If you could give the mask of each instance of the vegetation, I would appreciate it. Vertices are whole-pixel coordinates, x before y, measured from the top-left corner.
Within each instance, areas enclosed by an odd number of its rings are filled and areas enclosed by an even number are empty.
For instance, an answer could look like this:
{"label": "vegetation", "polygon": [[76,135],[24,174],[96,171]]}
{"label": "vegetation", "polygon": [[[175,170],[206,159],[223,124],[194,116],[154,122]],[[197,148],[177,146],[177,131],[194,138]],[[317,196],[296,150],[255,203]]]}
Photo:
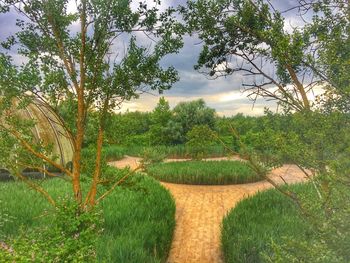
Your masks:
{"label": "vegetation", "polygon": [[159,180],[166,182],[186,184],[215,185],[249,183],[258,181],[262,179],[245,163],[240,161],[186,161],[184,162],[173,162],[154,164],[146,167],[146,171],[149,175]]}
{"label": "vegetation", "polygon": [[[176,159],[190,158],[194,158],[196,154],[197,150],[190,146],[179,144],[181,145],[167,146],[162,145],[158,146],[140,146],[136,145],[126,146],[119,146],[115,145],[111,146],[105,146],[104,148],[107,153],[110,147],[114,150],[111,151],[115,153],[109,155],[112,161],[115,156],[117,161],[121,155],[121,154],[126,155],[140,157],[144,157],[145,151],[152,151],[152,150],[156,151],[167,158]],[[203,149],[204,153],[203,158],[217,157],[221,157],[226,156],[231,152],[221,145],[208,145]]]}
{"label": "vegetation", "polygon": [[[0,3],[0,13],[16,11],[18,31],[2,42],[3,51],[0,55],[1,95],[1,108],[0,143],[5,153],[15,155],[30,167],[44,169],[50,165],[71,178],[73,194],[83,211],[96,205],[98,185],[100,181],[102,149],[105,129],[111,112],[120,107],[123,101],[138,97],[139,93],[148,89],[162,91],[170,88],[173,83],[177,81],[177,73],[173,67],[162,68],[160,64],[161,59],[168,54],[177,52],[182,46],[182,26],[175,21],[173,7],[161,13],[157,6],[149,7],[141,2],[134,11],[129,1],[91,1],[85,0],[77,2],[72,10],[68,7],[68,1],[54,0],[46,2],[21,0],[17,1],[5,0]],[[55,162],[55,157],[50,156],[50,142],[36,142],[32,133],[33,121],[26,121],[16,115],[16,110],[23,108],[33,100],[39,100],[60,118],[63,128],[69,132],[74,148],[72,171]],[[96,152],[94,169],[89,191],[83,197],[81,185],[82,150],[87,133],[88,120],[94,125],[93,132]],[[151,49],[139,44],[133,31],[148,33],[157,39]],[[21,177],[17,170],[16,162],[3,158],[0,165],[7,168],[14,175]],[[116,39],[120,40],[122,33],[126,38],[127,43],[122,56],[115,47]],[[47,192],[31,181],[30,185],[44,195],[52,205],[56,207],[56,202]],[[14,62],[13,55],[19,55],[22,59],[20,66]],[[59,110],[59,105],[68,100],[67,105]],[[13,105],[13,98],[18,98],[19,105]],[[90,118],[91,112],[95,112],[95,118]],[[71,115],[70,120],[65,120],[66,115]],[[23,98],[23,94],[29,95]]]}
{"label": "vegetation", "polygon": [[[135,175],[112,193],[109,198],[104,200],[100,205],[99,221],[95,217],[87,216],[85,220],[93,220],[94,224],[101,224],[97,231],[84,232],[78,236],[74,236],[77,232],[70,230],[77,223],[83,220],[71,222],[75,218],[68,214],[66,208],[59,213],[46,202],[43,202],[41,197],[37,192],[30,190],[24,183],[18,182],[0,183],[0,200],[2,200],[0,210],[0,217],[2,240],[11,248],[15,250],[14,254],[8,253],[1,247],[0,252],[0,260],[11,261],[15,259],[19,261],[32,260],[33,254],[36,262],[47,262],[48,257],[53,260],[56,258],[60,261],[69,260],[69,256],[79,261],[77,254],[84,255],[82,247],[94,252],[87,255],[91,256],[97,252],[97,260],[101,262],[164,262],[170,247],[174,225],[175,204],[167,191],[154,180],[148,177],[140,175]],[[54,197],[69,196],[70,190],[70,184],[60,179],[43,180],[42,184]],[[91,258],[84,258],[84,262],[90,262]],[[72,202],[68,207],[72,207],[76,203]],[[64,226],[64,229],[57,228]],[[63,230],[65,235],[61,235]],[[33,245],[33,240],[37,242]]]}
{"label": "vegetation", "polygon": [[[331,222],[326,219],[327,215],[322,208],[322,202],[318,199],[316,190],[312,183],[289,186],[288,189],[300,196],[303,201],[303,210],[288,197],[273,189],[242,200],[224,219],[222,227],[222,246],[225,262],[337,262],[348,262],[350,257],[348,240],[349,230],[349,222],[343,219],[345,209],[338,212],[340,226],[333,225],[336,221]],[[350,194],[338,193],[331,196],[332,201],[336,201],[339,205],[342,197],[348,200]],[[342,233],[335,233],[338,226]],[[335,236],[341,235],[341,239]],[[327,221],[327,225],[322,225]]]}
{"label": "vegetation", "polygon": [[[297,165],[310,179],[310,183],[302,186],[279,187],[241,202],[224,220],[222,241],[226,262],[350,262],[349,217],[350,93],[349,66],[350,28],[349,1],[333,0],[296,1],[289,10],[279,10],[270,0],[224,0],[220,1],[188,0],[185,6],[160,11],[158,0],[153,8],[141,1],[137,8],[131,6],[131,1],[76,1],[75,9],[68,8],[70,1],[1,0],[0,13],[16,12],[18,31],[0,43],[0,165],[37,192],[30,192],[19,181],[0,185],[0,243],[0,261],[30,261],[34,255],[39,262],[49,258],[55,261],[90,261],[153,262],[165,261],[174,225],[174,204],[166,191],[150,178],[124,170],[117,171],[106,164],[108,160],[120,159],[125,154],[144,156],[148,173],[159,179],[173,182],[211,184],[250,182],[261,179],[267,170],[287,162]],[[246,117],[242,115],[221,118],[201,100],[180,103],[171,110],[168,102],[162,97],[153,112],[114,114],[124,101],[134,98],[146,90],[165,91],[179,79],[174,67],[162,68],[162,60],[166,55],[180,51],[184,32],[196,33],[204,45],[195,68],[213,78],[244,73],[243,87],[251,99],[264,98],[276,100],[281,111],[278,115],[268,111],[262,117]],[[21,119],[16,113],[34,101],[39,101],[58,116],[60,123],[70,136],[74,147],[73,166],[67,167],[56,162],[52,144],[35,138],[33,133],[34,121]],[[189,157],[198,159],[238,152],[247,162],[210,162],[159,163],[166,157]],[[30,180],[21,174],[20,165],[50,174],[46,167],[51,167],[63,174],[61,180]],[[306,18],[301,26],[292,28],[285,17],[289,11]],[[137,38],[138,33],[145,33],[154,43],[141,45]],[[116,39],[129,42],[123,56],[116,45]],[[323,90],[323,94],[312,100],[314,90]],[[177,21],[177,10],[182,15],[181,23]],[[39,201],[39,194],[46,198],[47,203]],[[20,102],[14,106],[13,98]]]}

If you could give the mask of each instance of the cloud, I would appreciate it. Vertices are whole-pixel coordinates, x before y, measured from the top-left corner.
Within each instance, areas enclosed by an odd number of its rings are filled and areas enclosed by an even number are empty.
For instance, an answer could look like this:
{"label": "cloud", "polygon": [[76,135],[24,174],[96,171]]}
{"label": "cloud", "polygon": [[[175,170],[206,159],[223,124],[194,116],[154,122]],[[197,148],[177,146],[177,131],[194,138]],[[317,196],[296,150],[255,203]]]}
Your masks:
{"label": "cloud", "polygon": [[[176,54],[168,55],[162,59],[161,64],[164,67],[174,66],[179,71],[180,81],[174,84],[173,88],[163,93],[165,97],[173,108],[179,101],[188,101],[203,98],[209,106],[215,108],[219,115],[230,115],[238,113],[244,113],[250,115],[258,115],[263,113],[264,107],[268,107],[274,110],[277,105],[273,102],[267,102],[259,98],[253,108],[253,104],[241,90],[243,81],[249,80],[239,72],[231,76],[218,78],[214,80],[208,79],[203,75],[195,71],[193,67],[196,63],[202,48],[201,40],[194,36],[184,36],[184,47]],[[159,100],[159,96],[145,94],[138,100],[133,100],[124,104],[122,110],[139,111],[149,111],[153,109]],[[8,36],[16,32],[17,28],[15,24],[18,14],[14,11],[4,14],[0,14],[0,40],[4,40]],[[114,54],[119,54],[117,62],[123,58],[130,37],[126,35],[122,35],[115,43],[112,50]],[[287,22],[286,30],[291,30],[293,26],[297,26],[303,23],[299,17],[295,16],[295,10],[284,14]],[[292,7],[296,4],[296,0],[272,0],[273,5],[279,10],[286,10]],[[185,0],[162,0],[161,10],[163,11],[170,6],[176,6],[180,4],[185,4]],[[147,47],[153,42],[142,33],[135,33],[140,44]],[[69,1],[69,12],[75,12],[74,1]],[[23,62],[23,57],[14,54],[16,64]],[[154,0],[145,0],[150,6],[154,6]],[[132,1],[134,10],[138,7],[138,1]],[[73,25],[74,33],[77,25]]]}

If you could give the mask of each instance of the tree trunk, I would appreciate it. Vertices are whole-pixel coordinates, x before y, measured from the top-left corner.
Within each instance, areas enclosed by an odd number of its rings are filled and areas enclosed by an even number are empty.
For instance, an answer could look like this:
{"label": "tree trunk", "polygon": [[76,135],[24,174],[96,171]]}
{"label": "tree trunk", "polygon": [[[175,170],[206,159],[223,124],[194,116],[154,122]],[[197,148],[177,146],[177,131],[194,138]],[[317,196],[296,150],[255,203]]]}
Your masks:
{"label": "tree trunk", "polygon": [[105,123],[109,102],[109,98],[108,95],[106,99],[105,99],[102,111],[100,115],[99,126],[97,141],[96,151],[95,168],[93,179],[90,189],[85,201],[85,204],[89,203],[90,206],[94,206],[96,202],[96,200],[97,188],[100,180],[101,172],[102,151]]}
{"label": "tree trunk", "polygon": [[[82,202],[82,197],[80,181],[81,163],[81,151],[83,142],[84,134],[84,108],[83,95],[78,96],[78,106],[77,125],[77,132],[75,140],[75,151],[73,159],[73,178],[72,182],[74,195],[76,200],[80,203]],[[82,96],[82,99],[79,98],[81,96]]]}
{"label": "tree trunk", "polygon": [[75,143],[75,152],[73,162],[73,178],[72,182],[74,195],[78,203],[82,203],[82,195],[80,182],[81,164],[81,151],[84,137],[85,119],[85,107],[84,94],[86,74],[85,71],[85,58],[86,36],[86,1],[82,1],[82,9],[80,17],[81,27],[81,38],[80,61],[80,84],[76,91],[77,93],[78,106],[78,110],[76,122],[77,126],[77,131]]}
{"label": "tree trunk", "polygon": [[98,132],[97,145],[97,149],[95,163],[95,169],[93,177],[93,179],[89,193],[87,197],[87,202],[88,202],[90,206],[94,206],[95,204],[96,197],[98,184],[100,179],[101,171],[102,148],[103,142],[103,137],[104,131],[102,127],[100,127]]}
{"label": "tree trunk", "polygon": [[297,88],[299,93],[301,96],[303,104],[305,110],[310,110],[310,103],[303,85],[299,80],[296,74],[294,69],[290,66],[292,65],[286,65],[286,67],[290,75],[293,82]]}

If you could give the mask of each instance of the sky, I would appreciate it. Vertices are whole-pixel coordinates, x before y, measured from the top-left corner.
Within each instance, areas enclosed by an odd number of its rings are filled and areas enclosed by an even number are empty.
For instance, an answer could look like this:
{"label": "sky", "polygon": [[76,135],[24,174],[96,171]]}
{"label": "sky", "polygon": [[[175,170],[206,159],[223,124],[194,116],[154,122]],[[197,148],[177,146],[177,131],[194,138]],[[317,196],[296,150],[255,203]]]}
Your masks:
{"label": "sky", "polygon": [[[259,99],[254,103],[247,98],[247,94],[242,92],[242,84],[244,77],[240,73],[229,76],[218,78],[214,80],[210,79],[198,72],[193,68],[198,58],[201,48],[200,40],[195,37],[184,36],[184,46],[177,55],[169,55],[163,59],[162,64],[165,66],[173,66],[177,69],[180,79],[171,89],[166,91],[161,95],[155,92],[152,94],[142,94],[138,99],[126,102],[125,101],[120,111],[151,111],[156,105],[160,96],[163,96],[169,101],[171,107],[182,101],[189,101],[203,98],[209,107],[214,108],[220,116],[230,116],[238,113],[242,113],[248,115],[262,115],[265,107],[275,111],[277,105],[273,102]],[[16,32],[15,21],[18,15],[13,12],[0,15],[0,40],[4,40],[11,33]],[[293,6],[296,0],[272,0],[275,7],[280,10],[285,10]],[[287,23],[285,27],[297,26],[302,24],[301,20],[292,12],[285,14]],[[161,10],[169,6],[175,6],[184,2],[184,0],[179,1],[171,0],[162,0]],[[144,35],[138,36],[141,43],[149,41]],[[151,6],[154,0],[146,0]],[[21,58],[15,56],[15,60],[21,61]],[[138,0],[135,5],[140,1]]]}

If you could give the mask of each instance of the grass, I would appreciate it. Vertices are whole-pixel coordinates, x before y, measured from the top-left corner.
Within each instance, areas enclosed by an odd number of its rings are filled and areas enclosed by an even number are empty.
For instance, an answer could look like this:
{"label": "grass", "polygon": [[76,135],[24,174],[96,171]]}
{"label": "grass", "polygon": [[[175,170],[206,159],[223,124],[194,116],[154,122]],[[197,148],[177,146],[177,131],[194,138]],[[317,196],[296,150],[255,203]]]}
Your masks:
{"label": "grass", "polygon": [[125,149],[119,146],[115,145],[110,145],[103,147],[103,153],[106,159],[106,161],[114,161],[122,159],[126,153],[125,154]]}
{"label": "grass", "polygon": [[[110,160],[116,159],[125,154],[131,156],[142,157],[144,151],[150,148],[158,151],[162,154],[166,155],[167,158],[173,158],[177,159],[182,158],[192,158],[193,154],[195,154],[195,150],[190,147],[185,145],[163,146],[142,146],[134,145],[128,146],[112,145],[109,146],[105,146],[104,150],[107,154],[107,158],[110,157],[109,161]],[[227,156],[230,152],[221,145],[213,145],[207,147],[204,154],[203,158],[220,157]]]}
{"label": "grass", "polygon": [[[271,242],[279,244],[283,241],[285,237],[296,239],[298,243],[303,241],[312,242],[313,238],[311,228],[300,214],[298,209],[294,203],[276,190],[272,189],[248,198],[240,202],[223,220],[221,241],[224,258],[226,263],[242,262],[243,263],[253,263],[264,262],[262,254],[271,255],[272,251]],[[310,198],[315,198],[314,194],[314,190],[310,184],[294,185],[290,188],[296,193],[302,193],[310,196]]]}
{"label": "grass", "polygon": [[[164,262],[167,257],[175,224],[175,204],[168,191],[152,178],[141,175],[135,175],[128,182],[128,187],[119,187],[107,198],[101,203],[104,219],[104,231],[97,244],[97,256],[100,262]],[[31,190],[21,182],[0,183],[0,214],[9,214],[10,222],[5,222],[1,229],[2,234],[6,236],[14,236],[18,235],[20,227],[31,228],[39,226],[50,225],[50,213],[46,216],[42,216],[45,210],[51,211],[48,203],[37,193]],[[59,179],[44,180],[41,185],[55,197],[61,196],[71,193],[71,185]]]}
{"label": "grass", "polygon": [[[308,217],[302,215],[301,211],[291,199],[273,189],[258,194],[243,200],[227,214],[222,223],[221,242],[224,258],[226,263],[240,262],[245,263],[274,262],[349,262],[350,257],[349,250],[349,240],[348,215],[345,211],[334,215],[340,220],[335,224],[340,232],[334,231],[332,225],[328,225],[328,216],[324,217],[323,202],[318,199],[314,186],[310,183],[287,186],[287,190],[295,192],[298,197],[302,198],[304,209],[307,208]],[[344,195],[336,196],[334,192],[332,197],[344,204]],[[327,232],[317,230],[316,225]]]}
{"label": "grass", "polygon": [[146,172],[151,176],[159,180],[167,182],[176,183],[189,184],[212,185],[237,184],[255,182],[261,180],[261,179],[246,163],[238,161],[186,161],[184,162],[179,162],[159,163],[148,166]]}

